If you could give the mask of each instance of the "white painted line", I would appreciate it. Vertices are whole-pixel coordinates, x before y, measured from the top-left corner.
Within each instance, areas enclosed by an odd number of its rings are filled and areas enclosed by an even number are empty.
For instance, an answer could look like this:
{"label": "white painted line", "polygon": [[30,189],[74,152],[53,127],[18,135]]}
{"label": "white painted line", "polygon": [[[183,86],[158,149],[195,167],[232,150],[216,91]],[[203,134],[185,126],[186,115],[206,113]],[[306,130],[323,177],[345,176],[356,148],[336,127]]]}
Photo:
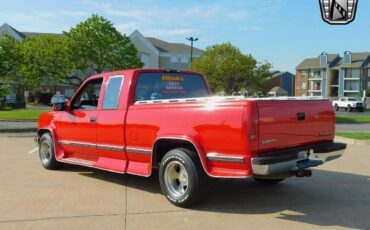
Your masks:
{"label": "white painted line", "polygon": [[37,151],[38,151],[38,147],[36,147],[36,148],[28,152],[28,154],[31,154]]}

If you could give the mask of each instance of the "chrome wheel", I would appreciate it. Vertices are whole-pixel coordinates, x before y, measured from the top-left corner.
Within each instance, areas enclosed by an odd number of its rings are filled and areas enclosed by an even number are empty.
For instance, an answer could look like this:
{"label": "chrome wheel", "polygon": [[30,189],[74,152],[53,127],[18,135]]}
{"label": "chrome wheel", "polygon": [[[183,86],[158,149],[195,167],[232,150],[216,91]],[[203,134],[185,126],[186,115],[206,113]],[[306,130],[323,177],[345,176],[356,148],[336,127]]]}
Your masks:
{"label": "chrome wheel", "polygon": [[43,164],[48,164],[49,160],[50,162],[51,156],[51,147],[48,141],[47,140],[43,140],[40,145],[40,157]]}
{"label": "chrome wheel", "polygon": [[182,164],[178,161],[171,161],[167,166],[165,170],[164,177],[164,181],[169,193],[173,196],[175,197],[179,197],[183,195],[184,195],[188,188],[188,174],[183,164]]}

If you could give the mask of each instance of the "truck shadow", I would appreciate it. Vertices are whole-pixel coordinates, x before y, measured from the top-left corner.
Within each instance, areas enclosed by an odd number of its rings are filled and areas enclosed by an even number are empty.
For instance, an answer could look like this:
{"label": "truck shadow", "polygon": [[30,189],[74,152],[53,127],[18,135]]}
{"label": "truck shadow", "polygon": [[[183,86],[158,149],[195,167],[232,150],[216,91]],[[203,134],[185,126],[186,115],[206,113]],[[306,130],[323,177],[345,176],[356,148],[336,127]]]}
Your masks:
{"label": "truck shadow", "polygon": [[[247,179],[233,180],[217,179],[212,181],[212,189],[206,200],[201,204],[192,209],[194,210],[208,212],[239,214],[273,214],[276,218],[320,226],[336,226],[347,228],[370,229],[370,176],[320,170],[314,170],[312,178],[290,178],[278,184],[272,185],[263,185],[256,182],[252,178]],[[116,174],[93,169],[88,169],[76,166],[68,166],[64,170],[80,172],[79,174],[107,182],[119,184],[131,188],[145,191],[151,193],[161,193],[157,175],[146,178],[136,176]]]}

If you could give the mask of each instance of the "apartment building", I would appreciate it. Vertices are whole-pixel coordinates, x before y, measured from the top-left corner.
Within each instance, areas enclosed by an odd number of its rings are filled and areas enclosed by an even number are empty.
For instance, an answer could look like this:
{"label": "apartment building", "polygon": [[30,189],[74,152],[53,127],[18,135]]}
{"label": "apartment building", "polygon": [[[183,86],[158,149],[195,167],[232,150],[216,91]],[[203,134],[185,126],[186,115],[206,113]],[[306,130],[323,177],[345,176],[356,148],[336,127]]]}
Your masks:
{"label": "apartment building", "polygon": [[362,96],[364,91],[370,90],[370,52],[357,53],[353,53],[349,51],[345,51],[342,57],[338,54],[328,54],[324,52],[315,58],[308,58],[302,61],[296,68],[296,79],[295,96],[318,96],[331,97],[354,96]]}

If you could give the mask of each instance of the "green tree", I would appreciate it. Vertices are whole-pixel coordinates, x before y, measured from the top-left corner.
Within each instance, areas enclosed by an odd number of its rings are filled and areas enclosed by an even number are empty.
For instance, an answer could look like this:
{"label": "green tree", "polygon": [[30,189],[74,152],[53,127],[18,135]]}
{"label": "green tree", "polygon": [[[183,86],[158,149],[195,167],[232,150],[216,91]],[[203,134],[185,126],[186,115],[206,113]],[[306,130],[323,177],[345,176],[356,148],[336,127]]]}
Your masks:
{"label": "green tree", "polygon": [[17,40],[5,33],[4,33],[0,41],[0,100],[6,95],[11,92],[11,88],[13,87],[13,83],[18,82],[19,78],[18,71],[21,64],[21,59],[20,54],[19,43]]}
{"label": "green tree", "polygon": [[68,82],[69,76],[72,72],[74,66],[70,58],[69,51],[66,39],[57,35],[42,35],[22,41],[21,50],[23,62],[20,69],[20,72],[24,78],[22,84],[30,89],[42,83],[44,83],[55,86],[59,83],[64,82]]}
{"label": "green tree", "polygon": [[236,47],[229,43],[225,43],[223,44],[219,44],[208,47],[204,53],[202,58],[195,59],[191,65],[191,69],[203,73],[208,79],[211,89],[216,92],[223,90],[228,96],[243,89],[246,89],[250,91],[256,91],[262,87],[264,81],[270,74],[271,65],[268,63],[259,63],[250,55],[245,55]]}
{"label": "green tree", "polygon": [[65,32],[70,50],[72,59],[77,69],[83,72],[90,68],[91,68],[97,73],[122,69],[135,68],[141,68],[143,64],[138,57],[136,49],[127,36],[123,35],[115,29],[110,21],[97,15],[91,15],[93,16],[73,27],[67,32]]}

